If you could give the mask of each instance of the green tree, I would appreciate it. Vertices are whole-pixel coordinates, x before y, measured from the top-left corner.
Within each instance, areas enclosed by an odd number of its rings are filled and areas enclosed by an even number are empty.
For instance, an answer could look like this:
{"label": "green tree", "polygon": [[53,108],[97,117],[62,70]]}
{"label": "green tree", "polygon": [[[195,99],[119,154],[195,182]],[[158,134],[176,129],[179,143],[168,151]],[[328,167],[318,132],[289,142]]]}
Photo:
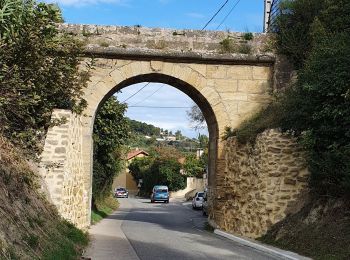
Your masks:
{"label": "green tree", "polygon": [[83,45],[72,36],[57,30],[57,23],[63,22],[60,11],[56,6],[28,0],[1,0],[0,5],[0,124],[2,133],[16,144],[35,152],[40,153],[39,141],[44,137],[46,131],[50,124],[51,113],[54,108],[70,109],[79,113],[86,104],[81,98],[82,90],[86,85],[89,73],[79,70],[78,66],[80,61],[78,57]]}
{"label": "green tree", "polygon": [[[324,195],[342,195],[350,191],[350,75],[350,3],[346,0],[332,1],[328,0],[318,1],[295,0],[291,1],[289,11],[281,15],[280,21],[288,21],[288,26],[280,27],[280,48],[300,67],[297,83],[282,96],[280,103],[282,114],[280,124],[285,131],[289,131],[301,137],[300,139],[309,153],[309,166],[312,174],[311,183],[314,190]],[[288,41],[282,37],[291,32],[298,40],[300,45],[305,41],[306,45],[302,46],[295,45],[295,49],[290,48]]]}
{"label": "green tree", "polygon": [[156,157],[158,158],[151,157],[146,158],[142,158],[133,160],[129,166],[129,169],[131,173],[136,180],[142,179],[143,183],[141,187],[142,191],[141,192],[145,195],[149,195],[154,185],[167,185],[170,191],[176,191],[185,188],[185,177],[181,175],[180,171],[181,169],[181,165],[176,159],[167,157]]}
{"label": "green tree", "polygon": [[185,175],[189,177],[202,177],[205,170],[206,164],[205,166],[205,161],[201,160],[196,158],[196,155],[192,154],[191,154],[187,156],[186,157],[185,162],[183,166],[184,172],[185,170]]}
{"label": "green tree", "polygon": [[318,43],[301,71],[297,85],[292,89],[284,99],[283,105],[285,116],[282,120],[282,125],[285,130],[291,130],[295,133],[299,134],[303,133],[302,140],[306,147],[310,152],[309,164],[312,172],[312,179],[313,187],[317,188],[321,193],[332,194],[341,194],[348,190],[350,186],[350,91],[349,83],[350,81],[350,67],[349,63],[350,55],[350,35],[344,34],[338,34],[336,38],[325,38]]}
{"label": "green tree", "polygon": [[183,138],[182,134],[180,130],[177,130],[175,133],[176,138],[177,140],[181,140]]}
{"label": "green tree", "polygon": [[93,175],[93,194],[94,200],[102,199],[109,195],[111,191],[114,177],[123,169],[123,159],[125,150],[122,146],[126,143],[129,136],[129,127],[128,122],[124,116],[125,111],[127,107],[125,104],[120,104],[114,96],[113,96],[106,101],[98,112],[95,120],[93,137],[94,141],[94,152]]}
{"label": "green tree", "polygon": [[136,158],[130,163],[128,167],[132,175],[136,181],[137,181],[144,178],[148,173],[153,162],[153,158],[151,157],[144,157],[140,158]]}
{"label": "green tree", "polygon": [[325,1],[326,0],[285,0],[280,3],[281,14],[277,19],[277,39],[279,52],[288,56],[297,69],[301,68],[305,60],[308,56],[312,47],[312,42],[311,29],[314,19],[320,14]]}
{"label": "green tree", "polygon": [[197,129],[201,129],[205,128],[206,122],[205,123],[205,118],[202,112],[198,106],[197,105],[193,105],[189,111],[187,111],[187,114],[188,118],[193,126],[193,128]]}

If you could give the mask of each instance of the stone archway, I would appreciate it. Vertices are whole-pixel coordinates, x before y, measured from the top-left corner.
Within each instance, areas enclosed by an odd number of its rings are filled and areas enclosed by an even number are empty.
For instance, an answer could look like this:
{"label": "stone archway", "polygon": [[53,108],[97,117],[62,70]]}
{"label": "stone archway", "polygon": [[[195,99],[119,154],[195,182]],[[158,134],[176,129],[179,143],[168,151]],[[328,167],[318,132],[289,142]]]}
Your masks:
{"label": "stone archway", "polygon": [[[169,84],[177,88],[189,96],[202,110],[208,125],[210,138],[209,151],[209,188],[210,194],[215,194],[215,188],[221,185],[225,170],[224,145],[221,138],[225,131],[226,126],[235,127],[249,115],[270,101],[269,93],[271,72],[272,68],[265,63],[261,64],[258,60],[255,65],[229,64],[181,62],[160,60],[145,60],[125,58],[121,59],[109,58],[97,58],[95,62],[95,68],[87,88],[83,94],[88,104],[82,116],[75,115],[67,111],[58,110],[53,112],[53,117],[64,117],[68,119],[66,124],[50,129],[46,141],[43,156],[41,172],[45,179],[51,201],[56,205],[61,215],[70,220],[78,226],[83,228],[89,226],[90,222],[91,189],[92,185],[92,158],[93,152],[92,134],[95,115],[102,103],[119,89],[140,82],[156,82]],[[50,164],[56,166],[50,168]]]}

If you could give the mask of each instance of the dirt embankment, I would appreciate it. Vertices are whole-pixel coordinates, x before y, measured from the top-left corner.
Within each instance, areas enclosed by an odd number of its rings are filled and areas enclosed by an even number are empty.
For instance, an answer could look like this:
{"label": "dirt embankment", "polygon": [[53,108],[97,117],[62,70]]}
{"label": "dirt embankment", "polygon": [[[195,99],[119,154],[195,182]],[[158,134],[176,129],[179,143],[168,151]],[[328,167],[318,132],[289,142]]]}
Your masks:
{"label": "dirt embankment", "polygon": [[0,259],[76,259],[87,242],[87,235],[59,217],[57,212],[53,206],[49,204],[42,194],[38,190],[38,179],[27,161],[23,159],[23,155],[10,144],[7,140],[0,136]]}
{"label": "dirt embankment", "polygon": [[322,260],[346,260],[350,259],[350,197],[346,197],[335,199],[318,199],[311,202],[296,214],[288,216],[287,218],[273,226],[268,233],[258,240],[289,250],[297,252],[303,255]]}

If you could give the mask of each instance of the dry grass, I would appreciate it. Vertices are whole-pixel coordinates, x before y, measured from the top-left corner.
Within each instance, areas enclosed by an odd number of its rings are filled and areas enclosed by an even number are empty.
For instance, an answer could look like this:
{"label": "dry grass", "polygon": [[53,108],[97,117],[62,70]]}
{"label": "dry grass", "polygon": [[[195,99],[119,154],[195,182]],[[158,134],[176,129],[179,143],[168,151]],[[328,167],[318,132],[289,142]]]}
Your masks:
{"label": "dry grass", "polygon": [[260,239],[261,241],[311,257],[316,260],[341,260],[350,259],[350,202],[349,198],[329,199],[318,199],[305,206],[301,211],[296,214],[288,216],[286,219],[273,226],[267,234]]}
{"label": "dry grass", "polygon": [[24,158],[21,152],[18,150],[4,138],[0,135],[0,249],[0,259],[53,259],[52,256],[56,256],[55,259],[77,259],[83,246],[87,244],[87,235],[60,218],[55,208],[45,200],[44,196],[38,192],[38,178],[34,173],[32,168]]}

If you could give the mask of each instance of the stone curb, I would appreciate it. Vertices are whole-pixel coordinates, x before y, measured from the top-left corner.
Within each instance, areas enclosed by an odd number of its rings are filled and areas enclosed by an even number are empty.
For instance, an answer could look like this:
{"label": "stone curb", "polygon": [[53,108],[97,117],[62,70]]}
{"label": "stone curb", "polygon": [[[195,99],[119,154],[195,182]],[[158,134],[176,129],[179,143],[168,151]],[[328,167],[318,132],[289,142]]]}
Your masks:
{"label": "stone curb", "polygon": [[220,236],[224,237],[244,246],[250,247],[255,249],[259,251],[261,251],[273,256],[280,257],[283,259],[292,260],[311,260],[311,258],[305,257],[292,252],[283,250],[270,246],[266,246],[255,242],[250,240],[244,239],[220,230],[215,228],[214,233]]}

